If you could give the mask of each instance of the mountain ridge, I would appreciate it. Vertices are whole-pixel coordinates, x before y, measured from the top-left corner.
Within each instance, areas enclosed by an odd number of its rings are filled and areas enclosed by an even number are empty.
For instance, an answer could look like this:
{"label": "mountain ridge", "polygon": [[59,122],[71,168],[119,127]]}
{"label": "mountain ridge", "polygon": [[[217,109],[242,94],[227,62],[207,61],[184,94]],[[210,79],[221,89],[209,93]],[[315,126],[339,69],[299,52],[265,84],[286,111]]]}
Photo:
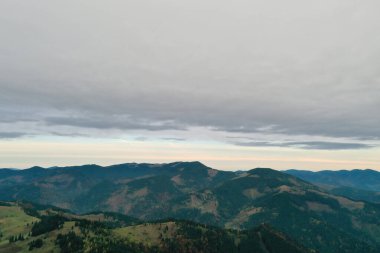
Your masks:
{"label": "mountain ridge", "polygon": [[327,170],[314,172],[302,170],[289,170],[284,172],[298,177],[313,184],[317,185],[328,190],[332,193],[358,200],[363,200],[376,203],[380,203],[380,172],[370,169],[361,170],[357,169],[353,170],[343,170],[335,171]]}

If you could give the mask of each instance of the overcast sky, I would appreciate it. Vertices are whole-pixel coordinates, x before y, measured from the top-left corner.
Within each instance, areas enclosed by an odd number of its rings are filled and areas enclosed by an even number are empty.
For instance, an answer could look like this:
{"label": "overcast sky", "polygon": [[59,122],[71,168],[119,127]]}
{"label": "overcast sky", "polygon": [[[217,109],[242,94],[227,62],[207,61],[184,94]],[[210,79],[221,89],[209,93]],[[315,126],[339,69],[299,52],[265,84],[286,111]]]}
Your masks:
{"label": "overcast sky", "polygon": [[119,0],[58,1],[44,0],[1,0],[0,6],[0,166],[25,168],[34,165],[50,166],[89,163],[109,164],[124,162],[165,162],[181,160],[199,160],[219,169],[246,169],[261,166],[277,168],[332,169],[372,168],[380,170],[380,2],[376,0],[238,0],[234,1],[216,0]]}

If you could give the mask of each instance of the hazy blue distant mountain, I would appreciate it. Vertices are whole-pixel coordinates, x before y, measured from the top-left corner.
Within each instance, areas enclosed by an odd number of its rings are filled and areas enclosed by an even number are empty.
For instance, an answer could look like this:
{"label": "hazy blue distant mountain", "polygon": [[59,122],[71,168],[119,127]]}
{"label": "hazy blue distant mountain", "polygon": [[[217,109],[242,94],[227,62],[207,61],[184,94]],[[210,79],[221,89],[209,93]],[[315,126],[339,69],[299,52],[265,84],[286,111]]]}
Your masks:
{"label": "hazy blue distant mountain", "polygon": [[364,170],[350,170],[328,171],[330,170],[316,172],[301,170],[289,170],[284,172],[295,176],[329,190],[332,193],[358,200],[364,200],[372,202],[380,203],[380,172],[368,169]]}
{"label": "hazy blue distant mountain", "polygon": [[380,172],[373,170],[368,169],[364,170],[354,169],[356,170],[346,170],[332,171],[328,170],[315,172],[302,170],[289,170],[284,172],[298,177],[312,183],[316,184],[329,186],[334,187],[350,187],[364,190],[373,191],[380,191]]}

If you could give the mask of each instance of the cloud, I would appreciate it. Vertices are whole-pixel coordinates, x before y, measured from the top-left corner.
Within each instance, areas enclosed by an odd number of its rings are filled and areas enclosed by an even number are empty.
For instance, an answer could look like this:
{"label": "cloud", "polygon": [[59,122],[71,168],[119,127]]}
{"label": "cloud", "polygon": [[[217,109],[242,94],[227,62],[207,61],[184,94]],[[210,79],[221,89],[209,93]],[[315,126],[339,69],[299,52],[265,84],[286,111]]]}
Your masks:
{"label": "cloud", "polygon": [[110,116],[106,115],[100,116],[93,115],[92,117],[80,116],[82,117],[49,117],[44,119],[45,123],[49,125],[63,125],[79,127],[84,128],[107,129],[112,129],[112,128],[124,130],[131,130],[136,129],[153,131],[172,130],[184,130],[185,128],[174,123],[170,121],[152,121],[141,119],[134,119],[127,116],[122,115],[118,116]]}
{"label": "cloud", "polygon": [[185,138],[171,137],[165,137],[160,139],[163,139],[161,140],[174,141],[178,141],[176,142],[181,141],[186,141],[186,139]]}
{"label": "cloud", "polygon": [[27,135],[26,133],[12,132],[0,132],[0,139],[13,139],[25,136],[26,135]]}
{"label": "cloud", "polygon": [[49,132],[50,134],[55,136],[70,137],[91,137],[90,135],[81,133],[69,133],[71,132],[67,133],[54,131]]}
{"label": "cloud", "polygon": [[327,142],[323,142],[319,141],[321,142],[298,142],[291,143],[291,146],[295,146],[296,147],[298,146],[304,149],[311,149],[332,150],[342,150],[357,149],[361,149],[372,148],[375,146],[366,144],[358,143],[341,143]]}
{"label": "cloud", "polygon": [[[174,130],[185,131],[193,126],[240,134],[285,135],[294,140],[297,135],[308,136],[305,143],[291,144],[306,149],[342,149],[367,147],[366,141],[380,139],[379,117],[380,99],[380,38],[377,34],[380,17],[376,11],[380,8],[379,1],[353,3],[342,0],[326,0],[313,4],[298,0],[291,2],[239,1],[232,4],[228,1],[193,1],[187,5],[165,0],[160,4],[149,1],[103,1],[80,2],[71,0],[59,5],[46,0],[20,5],[17,1],[5,0],[0,3],[0,30],[7,34],[0,42],[0,109],[0,129],[9,129],[16,122],[32,122],[27,130],[50,133],[59,127],[71,126],[70,133],[82,133],[84,129],[93,129],[106,132],[115,129],[123,131],[140,130],[155,131],[159,137],[165,136],[161,131]],[[315,140],[319,136],[342,139],[334,144]],[[343,139],[363,140],[345,144]],[[19,131],[25,129],[21,123]]]}
{"label": "cloud", "polygon": [[281,142],[283,143],[275,142],[265,142],[259,141],[257,142],[234,142],[235,145],[243,146],[262,147],[289,147],[302,149],[313,150],[345,150],[364,149],[373,148],[374,145],[359,143],[352,143],[330,142],[319,141],[301,142]]}
{"label": "cloud", "polygon": [[139,136],[140,137],[136,137],[135,140],[138,141],[146,141],[149,139],[147,137]]}

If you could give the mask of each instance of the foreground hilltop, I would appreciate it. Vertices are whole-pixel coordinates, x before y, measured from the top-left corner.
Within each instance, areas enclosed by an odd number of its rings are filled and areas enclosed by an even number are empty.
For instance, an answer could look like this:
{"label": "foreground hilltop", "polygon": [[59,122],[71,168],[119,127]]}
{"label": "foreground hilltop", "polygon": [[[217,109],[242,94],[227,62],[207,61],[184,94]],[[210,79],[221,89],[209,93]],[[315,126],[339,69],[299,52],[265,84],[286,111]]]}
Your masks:
{"label": "foreground hilltop", "polygon": [[333,194],[326,190],[288,174],[265,168],[259,168],[244,172],[228,172],[215,170],[197,162],[178,162],[166,164],[124,164],[105,167],[93,165],[45,169],[37,167],[22,171],[8,170],[0,171],[0,196],[5,201],[28,200],[69,209],[77,213],[84,213],[94,211],[108,211],[117,212],[147,221],[168,218],[183,219],[227,229],[251,229],[263,223],[276,227],[307,247],[324,253],[335,252],[379,252],[380,239],[380,206],[363,201],[357,201],[341,196]]}
{"label": "foreground hilltop", "polygon": [[245,231],[228,230],[186,221],[170,220],[145,223],[129,217],[112,213],[95,213],[84,215],[76,215],[61,209],[36,205],[29,203],[4,203],[0,204],[0,226],[1,230],[0,243],[0,252],[8,253],[19,252],[78,252],[113,252],[146,253],[176,253],[181,252],[196,253],[216,253],[220,252],[237,253],[247,253],[251,252],[260,253],[311,253],[314,252],[302,246],[270,226],[263,224],[253,229]]}

